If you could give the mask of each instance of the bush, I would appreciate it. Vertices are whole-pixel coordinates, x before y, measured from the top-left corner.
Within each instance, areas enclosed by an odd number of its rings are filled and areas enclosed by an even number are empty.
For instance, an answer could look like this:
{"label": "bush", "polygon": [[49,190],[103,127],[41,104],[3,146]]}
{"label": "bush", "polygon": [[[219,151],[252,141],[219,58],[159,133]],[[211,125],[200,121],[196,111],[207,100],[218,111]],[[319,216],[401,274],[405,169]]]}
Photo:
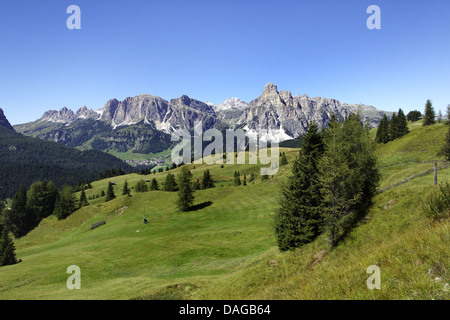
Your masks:
{"label": "bush", "polygon": [[148,188],[146,182],[142,179],[140,180],[139,180],[135,186],[135,188],[134,188],[136,192],[147,192],[148,190]]}
{"label": "bush", "polygon": [[439,220],[444,218],[448,218],[450,215],[450,184],[447,182],[439,184],[439,191],[432,194],[426,199],[423,205],[423,209],[425,216],[434,220]]}

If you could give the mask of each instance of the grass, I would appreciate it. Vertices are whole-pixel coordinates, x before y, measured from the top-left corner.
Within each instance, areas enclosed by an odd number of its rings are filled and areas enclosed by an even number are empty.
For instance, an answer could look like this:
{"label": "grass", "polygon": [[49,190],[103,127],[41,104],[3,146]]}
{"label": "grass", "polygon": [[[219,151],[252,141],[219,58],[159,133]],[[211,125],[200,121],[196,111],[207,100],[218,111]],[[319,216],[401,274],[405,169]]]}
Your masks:
{"label": "grass", "polygon": [[[106,204],[102,198],[90,201],[90,205],[77,211],[62,222],[51,216],[24,238],[16,240],[17,254],[24,262],[0,268],[0,299],[448,299],[450,230],[448,219],[433,223],[424,217],[421,207],[423,200],[439,187],[433,187],[433,175],[418,178],[376,196],[368,216],[335,250],[330,250],[326,237],[322,236],[312,243],[296,250],[281,254],[276,247],[272,224],[274,211],[277,207],[280,186],[290,172],[290,165],[299,150],[283,149],[288,158],[289,164],[280,168],[276,175],[263,181],[260,176],[246,186],[233,187],[233,173],[238,170],[242,174],[258,173],[260,165],[189,165],[194,179],[201,178],[205,169],[210,169],[216,188],[195,192],[197,211],[179,212],[174,205],[176,193],[153,191],[145,193],[132,193],[132,197],[120,196],[124,180],[132,187],[140,179],[157,179],[161,185],[168,172],[145,176],[133,174],[95,182],[86,195],[95,195],[106,189],[109,180],[116,181],[115,191],[118,198]],[[436,155],[440,140],[446,133],[442,124],[423,128],[412,123],[411,133],[400,139],[378,147],[381,166],[409,160],[425,161],[439,159]],[[402,165],[381,168],[383,187],[429,168],[425,164],[409,163]],[[367,269],[371,264],[381,267],[381,290],[370,290],[366,287]],[[81,290],[68,290],[66,268],[71,265],[78,265],[81,269]],[[327,250],[321,262],[313,267],[313,255],[322,250]],[[450,181],[450,169],[439,170],[439,181]],[[105,219],[106,225],[94,230],[89,230],[90,224]],[[149,224],[143,226],[144,207]]]}

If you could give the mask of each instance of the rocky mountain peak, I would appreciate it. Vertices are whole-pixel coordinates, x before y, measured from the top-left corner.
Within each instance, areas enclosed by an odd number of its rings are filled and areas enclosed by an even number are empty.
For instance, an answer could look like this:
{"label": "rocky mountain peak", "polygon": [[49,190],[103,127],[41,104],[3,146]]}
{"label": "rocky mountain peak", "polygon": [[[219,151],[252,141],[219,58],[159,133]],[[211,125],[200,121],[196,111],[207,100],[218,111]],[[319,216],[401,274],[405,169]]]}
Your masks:
{"label": "rocky mountain peak", "polygon": [[173,99],[170,101],[170,105],[176,108],[186,108],[186,107],[194,109],[201,112],[210,113],[214,113],[214,109],[211,105],[198,100],[193,99],[187,96],[187,95],[183,95],[177,99]]}
{"label": "rocky mountain peak", "polygon": [[271,95],[274,94],[278,94],[277,86],[276,85],[272,83],[269,83],[265,85],[263,92],[263,96]]}
{"label": "rocky mountain peak", "polygon": [[55,110],[51,110],[44,113],[40,120],[51,122],[55,122],[68,123],[72,122],[75,118],[75,116],[74,112],[66,107],[64,107],[59,111]]}
{"label": "rocky mountain peak", "polygon": [[98,118],[98,113],[93,110],[88,109],[86,106],[83,106],[76,112],[75,117],[77,119],[89,119],[89,118],[93,119]]}
{"label": "rocky mountain peak", "polygon": [[248,107],[248,103],[247,103],[243,101],[238,98],[232,97],[234,98],[228,98],[222,103],[216,106],[216,109],[219,111],[223,111],[233,109],[243,109],[247,107]]}

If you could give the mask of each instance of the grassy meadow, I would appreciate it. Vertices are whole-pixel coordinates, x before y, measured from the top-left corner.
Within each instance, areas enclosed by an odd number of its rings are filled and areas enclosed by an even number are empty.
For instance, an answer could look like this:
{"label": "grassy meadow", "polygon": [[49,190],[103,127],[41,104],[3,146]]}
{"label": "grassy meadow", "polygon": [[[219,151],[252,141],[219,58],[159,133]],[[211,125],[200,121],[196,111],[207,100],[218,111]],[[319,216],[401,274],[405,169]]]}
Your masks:
{"label": "grassy meadow", "polygon": [[[64,220],[58,221],[54,216],[44,219],[37,228],[24,237],[15,241],[17,257],[24,261],[19,264],[0,268],[0,299],[449,299],[450,235],[450,221],[431,222],[422,215],[421,205],[426,196],[436,190],[432,174],[421,177],[375,196],[374,203],[367,216],[336,249],[330,250],[326,237],[322,236],[312,243],[290,252],[282,253],[277,249],[273,229],[273,217],[278,204],[280,186],[290,173],[290,167],[299,149],[279,149],[285,152],[289,163],[267,180],[262,180],[259,174],[260,165],[188,165],[195,179],[201,178],[205,169],[210,169],[216,188],[196,191],[193,211],[181,212],[176,208],[177,193],[158,191],[137,193],[132,190],[132,197],[120,196],[125,179],[131,188],[141,179],[156,179],[161,185],[168,171],[144,176],[134,174],[93,182],[93,188],[85,191],[88,197],[105,191],[109,181],[115,181],[116,199],[106,203],[102,197],[91,201],[89,206],[80,209]],[[432,168],[432,163],[400,162],[444,160],[437,154],[447,129],[442,123],[423,128],[419,122],[410,124],[411,133],[378,148],[380,171],[382,175],[381,188],[391,185],[412,175]],[[369,290],[365,284],[369,275],[366,271],[371,264],[381,267],[381,290]],[[71,264],[81,268],[81,290],[68,290],[65,283],[70,275],[65,272]],[[235,170],[248,176],[253,172],[258,176],[246,186],[233,186],[233,175]],[[438,171],[438,181],[450,181],[450,168]],[[90,225],[104,219],[106,225],[90,231]],[[321,251],[325,254],[318,260],[313,256]],[[150,222],[145,226],[142,221],[144,214]],[[179,168],[169,172],[177,174]]]}

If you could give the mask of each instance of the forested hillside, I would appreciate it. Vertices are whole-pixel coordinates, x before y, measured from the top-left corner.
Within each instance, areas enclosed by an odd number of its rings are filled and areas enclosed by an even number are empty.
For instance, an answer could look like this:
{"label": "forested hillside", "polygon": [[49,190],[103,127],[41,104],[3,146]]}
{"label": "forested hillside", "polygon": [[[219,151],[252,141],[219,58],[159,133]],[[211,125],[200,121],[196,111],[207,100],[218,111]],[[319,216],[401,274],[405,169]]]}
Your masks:
{"label": "forested hillside", "polygon": [[116,168],[120,168],[126,171],[130,171],[131,167],[119,159],[113,156],[97,150],[92,150],[82,151],[67,147],[62,144],[38,139],[25,136],[0,126],[0,199],[12,197],[22,184],[27,187],[37,180],[49,180],[59,187],[65,184],[75,184],[81,180],[93,180],[97,179],[99,173],[103,172],[108,169]]}

